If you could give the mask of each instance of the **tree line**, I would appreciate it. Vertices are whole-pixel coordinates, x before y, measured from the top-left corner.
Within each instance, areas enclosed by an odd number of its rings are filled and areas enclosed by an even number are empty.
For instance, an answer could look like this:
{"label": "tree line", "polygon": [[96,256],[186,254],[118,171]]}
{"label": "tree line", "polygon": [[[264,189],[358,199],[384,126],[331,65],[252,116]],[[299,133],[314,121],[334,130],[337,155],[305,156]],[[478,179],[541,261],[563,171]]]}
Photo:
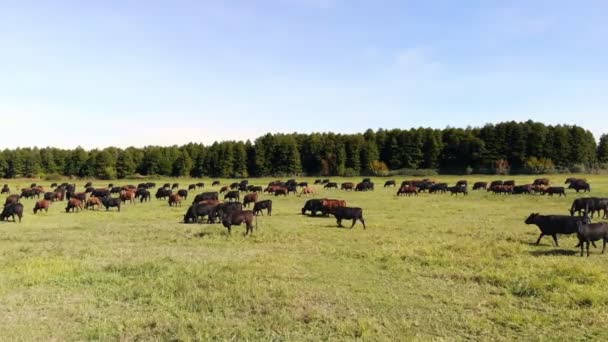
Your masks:
{"label": "tree line", "polygon": [[356,134],[312,133],[308,134],[267,134],[252,141],[232,141],[216,142],[207,146],[195,143],[179,146],[158,146],[94,149],[25,148],[7,149],[0,152],[0,176],[4,178],[55,176],[94,177],[102,179],[124,178],[137,174],[144,175],[241,178],[248,177],[306,175],[332,176],[381,175],[396,170],[434,169],[444,173],[539,173],[578,168],[592,168],[608,162],[608,136],[602,135],[598,145],[591,132],[578,126],[562,125],[553,126],[531,121],[490,124],[480,127],[434,129],[426,128],[369,130]]}

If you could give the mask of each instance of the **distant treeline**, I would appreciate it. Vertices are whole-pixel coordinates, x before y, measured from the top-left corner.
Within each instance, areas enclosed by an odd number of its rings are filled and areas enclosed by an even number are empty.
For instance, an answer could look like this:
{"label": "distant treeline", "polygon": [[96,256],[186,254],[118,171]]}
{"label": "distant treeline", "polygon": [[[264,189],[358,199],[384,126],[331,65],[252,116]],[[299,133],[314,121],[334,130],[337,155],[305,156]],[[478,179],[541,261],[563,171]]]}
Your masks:
{"label": "distant treeline", "polygon": [[305,175],[346,176],[387,174],[392,170],[434,169],[444,173],[537,173],[567,170],[581,171],[608,162],[608,136],[602,136],[598,147],[591,132],[580,127],[564,125],[550,126],[540,123],[529,121],[524,123],[510,122],[491,124],[478,128],[457,128],[435,129],[426,128],[367,131],[359,134],[314,133],[310,134],[267,134],[253,141],[231,141],[217,142],[209,146],[192,143],[182,146],[131,148],[122,149],[111,147],[87,151],[80,147],[72,150],[53,148],[23,148],[0,151],[0,176],[5,178],[51,176],[65,176],[107,178],[122,178],[137,174],[144,175],[211,177],[244,177]]}

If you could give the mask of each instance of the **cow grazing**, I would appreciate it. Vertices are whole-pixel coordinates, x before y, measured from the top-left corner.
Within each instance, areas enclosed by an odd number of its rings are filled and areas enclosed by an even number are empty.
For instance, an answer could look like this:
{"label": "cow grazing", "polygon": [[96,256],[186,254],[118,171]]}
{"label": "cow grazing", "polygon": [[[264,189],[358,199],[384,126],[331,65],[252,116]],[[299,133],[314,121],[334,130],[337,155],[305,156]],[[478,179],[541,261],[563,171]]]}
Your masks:
{"label": "cow grazing", "polygon": [[43,198],[44,200],[53,201],[55,197],[55,193],[53,192],[46,192],[43,196]]}
{"label": "cow grazing", "polygon": [[395,187],[396,185],[396,181],[394,180],[387,180],[384,185],[385,189],[387,187]]}
{"label": "cow grazing", "polygon": [[86,205],[85,208],[88,209],[94,209],[96,205],[99,211],[103,204],[101,198],[95,197],[91,197],[86,201]]}
{"label": "cow grazing", "polygon": [[240,184],[236,182],[235,182],[231,184],[230,183],[229,188],[232,190],[238,189]]}
{"label": "cow grazing", "polygon": [[350,228],[353,228],[358,219],[362,224],[364,229],[366,229],[365,223],[362,212],[362,208],[352,207],[336,207],[333,213],[337,221],[338,227],[342,227],[342,220],[344,219],[348,220],[352,220],[352,224]]}
{"label": "cow grazing", "polygon": [[248,189],[248,191],[259,193],[262,193],[263,191],[263,190],[262,186],[249,186]]}
{"label": "cow grazing", "polygon": [[337,189],[338,187],[337,183],[335,182],[327,182],[326,184],[325,182],[324,188],[327,189],[335,189],[333,188]]}
{"label": "cow grazing", "polygon": [[118,210],[119,213],[121,210],[121,205],[122,201],[118,198],[116,198],[104,197],[103,199],[102,197],[102,202],[103,206],[107,209],[105,210],[108,211],[111,209],[109,208],[116,207]]}
{"label": "cow grazing", "polygon": [[216,208],[216,205],[208,205],[196,203],[189,207],[184,217],[184,223],[196,223],[201,222],[206,215],[208,219],[207,223],[213,223],[213,214]]}
{"label": "cow grazing", "polygon": [[341,184],[341,190],[353,190],[355,186],[355,184],[351,182],[346,182]]}
{"label": "cow grazing", "polygon": [[179,188],[179,183],[173,183],[171,187],[173,191],[174,190]]}
{"label": "cow grazing", "polygon": [[188,190],[196,190],[197,186],[196,188],[196,184],[191,184],[188,186]]}
{"label": "cow grazing", "polygon": [[590,192],[590,184],[583,180],[576,180],[571,182],[570,181],[569,189],[573,189],[576,190],[577,194],[580,190],[583,190],[583,192]]}
{"label": "cow grazing", "polygon": [[51,200],[47,200],[46,199],[38,201],[37,201],[34,207],[33,212],[35,215],[38,211],[45,210],[45,212],[48,212],[48,210],[51,205]]}
{"label": "cow grazing", "polygon": [[311,194],[314,194],[316,192],[315,188],[311,187],[307,187],[303,188],[299,196]]}
{"label": "cow grazing", "polygon": [[244,207],[248,207],[250,203],[256,203],[258,199],[258,194],[256,193],[252,193],[244,196],[243,201],[243,205]]}
{"label": "cow grazing", "polygon": [[253,211],[254,215],[262,214],[263,216],[263,211],[261,210],[266,209],[267,211],[267,215],[271,217],[272,207],[272,201],[270,200],[265,200],[257,202],[254,204]]}
{"label": "cow grazing", "polygon": [[150,201],[151,197],[151,193],[146,189],[138,189],[135,193],[135,198],[139,198],[141,203]]}
{"label": "cow grazing", "polygon": [[554,196],[552,195],[557,194],[561,197],[562,196],[566,197],[565,188],[563,187],[549,187],[544,189],[543,190],[543,195],[549,194],[549,196]]}
{"label": "cow grazing", "polygon": [[448,190],[451,194],[452,195],[456,195],[456,196],[460,193],[461,193],[466,196],[467,195],[468,195],[467,187],[465,186],[452,186],[454,187],[449,187]]}
{"label": "cow grazing", "polygon": [[457,180],[456,186],[464,187],[468,186],[468,181],[466,180],[459,180],[458,182]]}
{"label": "cow grazing", "polygon": [[221,184],[219,180],[215,180],[212,182],[212,186],[220,186],[220,184]]}
{"label": "cow grazing", "polygon": [[535,179],[532,185],[537,186],[542,186],[540,185],[549,186],[550,182],[549,179],[545,178],[537,178],[539,179]]}
{"label": "cow grazing", "polygon": [[487,187],[487,182],[475,182],[473,186],[473,190],[478,190],[483,189],[484,191]]}
{"label": "cow grazing", "polygon": [[163,188],[170,188],[171,186],[171,184],[169,183],[164,183]]}
{"label": "cow grazing", "polygon": [[171,189],[168,189],[164,187],[163,188],[159,188],[156,193],[155,197],[159,200],[163,199],[167,199],[173,193]]}
{"label": "cow grazing", "polygon": [[580,255],[583,256],[585,245],[587,250],[587,255],[589,258],[589,248],[590,243],[595,241],[602,240],[603,242],[603,247],[601,253],[603,254],[605,250],[608,237],[608,223],[604,222],[596,223],[589,223],[585,224],[580,221],[576,223],[578,224],[577,235],[581,251]]}
{"label": "cow grazing", "polygon": [[12,203],[5,205],[1,213],[0,214],[0,221],[7,221],[10,216],[13,220],[13,222],[17,222],[15,218],[16,215],[19,219],[19,223],[20,222],[22,221],[23,213],[23,206],[22,204],[17,202],[18,203]]}
{"label": "cow grazing", "polygon": [[169,198],[168,202],[170,206],[176,206],[177,208],[178,204],[180,207],[182,204],[182,197],[177,194],[171,194],[169,197]]}
{"label": "cow grazing", "polygon": [[358,183],[355,188],[355,191],[373,191],[374,189],[374,183],[370,182],[360,182],[362,183]]}
{"label": "cow grazing", "polygon": [[196,183],[196,185],[197,189],[201,189],[205,187],[205,183],[201,182],[200,182]]}
{"label": "cow grazing", "polygon": [[240,201],[240,192],[238,191],[230,191],[224,196],[224,200],[233,201]]}
{"label": "cow grazing", "polygon": [[10,189],[6,183],[2,188],[2,191],[1,189],[0,194],[10,194]]}
{"label": "cow grazing", "polygon": [[324,213],[323,206],[323,200],[321,199],[311,199],[307,201],[306,201],[304,206],[301,210],[301,214],[304,215],[308,211],[310,211],[312,216],[316,216],[317,212],[321,212]]}
{"label": "cow grazing", "polygon": [[418,190],[416,187],[412,186],[407,186],[405,187],[401,187],[397,192],[397,196],[406,195],[404,196],[409,196],[413,195],[417,196],[418,194]]}
{"label": "cow grazing", "polygon": [[246,224],[246,229],[245,236],[253,232],[254,227],[253,223],[255,218],[253,211],[245,210],[247,211],[235,211],[228,213],[222,214],[222,222],[223,226],[227,228],[230,235],[231,233],[231,227],[235,225],[239,226],[244,223]]}
{"label": "cow grazing", "polygon": [[448,190],[448,184],[446,183],[437,183],[439,184],[434,184],[430,186],[429,193],[446,193]]}
{"label": "cow grazing", "polygon": [[184,189],[181,189],[177,191],[177,194],[184,199],[187,200],[188,195],[188,191]]}
{"label": "cow grazing", "polygon": [[82,211],[83,209],[83,201],[77,198],[71,198],[70,200],[69,198],[65,211],[66,209],[66,213],[70,212],[70,211],[74,212],[75,211]]}
{"label": "cow grazing", "polygon": [[557,234],[562,234],[566,235],[573,234],[578,232],[578,226],[579,222],[586,224],[591,222],[588,217],[584,217],[561,215],[541,215],[538,213],[532,213],[524,222],[529,225],[532,224],[537,225],[541,232],[539,237],[536,242],[537,246],[540,242],[541,238],[546,235],[552,236],[556,246],[559,246]]}

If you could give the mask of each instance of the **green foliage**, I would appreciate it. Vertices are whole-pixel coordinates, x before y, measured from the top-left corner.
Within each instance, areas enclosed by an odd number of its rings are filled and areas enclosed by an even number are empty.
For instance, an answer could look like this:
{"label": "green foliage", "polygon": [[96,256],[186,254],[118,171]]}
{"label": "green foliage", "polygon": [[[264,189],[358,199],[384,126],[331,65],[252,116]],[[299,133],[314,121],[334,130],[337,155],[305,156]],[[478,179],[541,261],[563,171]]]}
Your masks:
{"label": "green foliage", "polygon": [[543,158],[531,157],[526,160],[525,164],[525,168],[526,172],[532,174],[555,173],[555,166],[551,159]]}

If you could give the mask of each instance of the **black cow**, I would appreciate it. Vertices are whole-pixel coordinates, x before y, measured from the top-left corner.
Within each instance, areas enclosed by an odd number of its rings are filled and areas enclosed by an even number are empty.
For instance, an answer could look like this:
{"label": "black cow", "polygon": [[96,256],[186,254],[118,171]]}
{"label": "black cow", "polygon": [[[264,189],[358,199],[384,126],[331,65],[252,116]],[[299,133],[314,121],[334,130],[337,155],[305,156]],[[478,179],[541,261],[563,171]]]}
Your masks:
{"label": "black cow", "polygon": [[566,197],[565,188],[563,187],[549,187],[542,190],[543,191],[543,195],[548,194],[552,197],[555,194],[559,194],[560,198],[562,196]]}
{"label": "black cow", "polygon": [[120,212],[121,208],[121,204],[122,202],[120,198],[116,198],[104,197],[102,199],[102,203],[106,209],[106,211],[109,211],[110,208],[115,207],[119,210],[117,211]]}
{"label": "black cow", "polygon": [[394,180],[387,180],[384,185],[385,189],[387,187],[395,187],[396,185],[396,181]]}
{"label": "black cow", "polygon": [[196,203],[207,200],[218,200],[219,196],[218,192],[206,192],[204,193],[196,195],[193,203]]}
{"label": "black cow", "polygon": [[173,191],[174,190],[179,188],[179,183],[173,183],[171,187]]}
{"label": "black cow", "polygon": [[573,234],[578,232],[578,226],[579,222],[586,224],[591,222],[589,218],[585,216],[584,217],[561,215],[541,215],[538,213],[532,213],[524,222],[529,225],[532,224],[537,225],[541,232],[539,237],[536,242],[537,246],[540,242],[541,238],[546,235],[549,235],[553,237],[556,246],[559,246],[557,234],[562,234],[566,235]]}
{"label": "black cow", "polygon": [[461,193],[466,196],[467,195],[468,195],[467,187],[465,186],[460,186],[456,185],[458,186],[449,187],[448,190],[451,194],[452,195],[456,195],[456,196],[460,193]]}
{"label": "black cow", "polygon": [[468,186],[468,181],[466,180],[459,180],[458,182],[457,180],[456,186],[464,187]]}
{"label": "black cow", "polygon": [[83,186],[86,188],[92,187],[93,186],[92,182],[88,182]]}
{"label": "black cow", "polygon": [[5,184],[0,192],[0,194],[10,194],[10,189],[7,184]]}
{"label": "black cow", "polygon": [[606,244],[608,239],[608,223],[603,222],[597,223],[591,223],[585,224],[579,221],[577,224],[578,226],[577,236],[579,240],[579,243],[581,251],[580,255],[583,256],[584,246],[586,244],[587,254],[589,258],[589,247],[590,243],[595,241],[602,240],[603,242],[603,247],[601,253],[603,254],[606,248]]}
{"label": "black cow", "polygon": [[0,221],[8,221],[8,217],[12,217],[13,221],[13,222],[17,222],[15,218],[16,215],[19,219],[19,223],[20,222],[22,221],[23,213],[23,206],[22,204],[17,202],[18,203],[12,203],[5,205],[0,216]]}
{"label": "black cow", "polygon": [[316,216],[317,212],[321,212],[324,213],[323,200],[321,199],[311,199],[307,201],[306,202],[304,206],[301,210],[301,214],[304,215],[308,211],[310,211],[312,216]]}
{"label": "black cow", "polygon": [[106,197],[110,197],[110,190],[104,189],[96,189],[91,192],[91,197],[97,197],[101,198]]}
{"label": "black cow", "polygon": [[336,182],[327,182],[326,184],[325,182],[324,188],[327,189],[338,188],[338,186]]}
{"label": "black cow", "polygon": [[188,190],[196,190],[197,186],[196,188],[196,184],[191,184],[188,186]]}
{"label": "black cow", "polygon": [[230,191],[224,196],[224,200],[233,201],[239,201],[240,199],[240,192],[238,191]]}
{"label": "black cow", "polygon": [[568,188],[568,189],[572,189],[576,190],[577,194],[580,190],[583,190],[585,192],[590,192],[590,184],[583,180],[576,180],[572,182],[571,182]]}
{"label": "black cow", "polygon": [[358,219],[363,224],[363,228],[366,229],[365,222],[363,217],[361,208],[353,207],[336,207],[333,212],[333,214],[337,221],[337,226],[342,227],[342,219],[348,219],[346,220],[352,219],[352,224],[350,228],[352,229]]}
{"label": "black cow", "polygon": [[146,189],[137,189],[135,193],[135,198],[140,198],[140,201],[141,203],[149,201],[151,198],[151,193]]}
{"label": "black cow", "polygon": [[169,183],[164,183],[163,188],[170,188],[171,186],[171,184]]}
{"label": "black cow", "polygon": [[262,209],[266,209],[267,211],[267,215],[271,217],[272,207],[272,201],[270,200],[265,200],[257,202],[254,205],[253,212],[256,216],[261,213],[263,215]]}
{"label": "black cow", "polygon": [[314,182],[314,184],[322,184],[322,180],[320,179],[316,179]]}
{"label": "black cow", "polygon": [[224,214],[230,213],[234,211],[242,211],[243,207],[242,203],[238,202],[227,202],[223,203],[217,204],[213,214],[213,218],[220,218],[220,220]]}
{"label": "black cow", "polygon": [[487,187],[487,182],[475,182],[473,186],[473,190],[486,189]]}
{"label": "black cow", "polygon": [[274,191],[274,195],[277,196],[281,195],[286,196],[287,196],[288,192],[288,189],[286,188],[279,188]]}
{"label": "black cow", "polygon": [[231,184],[230,184],[229,188],[233,190],[236,189],[240,188],[239,187],[239,183],[235,182]]}
{"label": "black cow", "polygon": [[[122,188],[117,186],[116,187],[112,187],[110,190],[110,194],[120,194],[122,190]],[[145,189],[148,187],[138,187],[138,191],[140,189]]]}
{"label": "black cow", "polygon": [[208,223],[213,223],[213,215],[216,209],[216,205],[202,205],[198,203],[191,205],[184,216],[184,223],[196,223],[201,222],[205,215],[208,217]]}
{"label": "black cow", "polygon": [[222,225],[228,229],[229,234],[231,234],[231,227],[234,225],[240,225],[245,222],[246,228],[245,236],[253,232],[254,226],[253,224],[255,216],[252,211],[248,210],[244,211],[234,211],[230,213],[226,213],[222,215]]}
{"label": "black cow", "polygon": [[187,199],[188,195],[188,191],[183,189],[179,189],[181,190],[178,190],[177,194],[184,199],[188,200]]}
{"label": "black cow", "polygon": [[488,186],[488,191],[494,187],[500,185],[504,185],[502,180],[491,181],[489,188]]}
{"label": "black cow", "polygon": [[196,187],[200,189],[201,189],[205,187],[205,183],[201,182],[197,183],[196,182]]}
{"label": "black cow", "polygon": [[358,183],[355,188],[355,191],[369,191],[374,190],[374,184],[370,182],[361,182],[363,183]]}
{"label": "black cow", "polygon": [[296,185],[299,187],[304,188],[308,187],[308,182],[300,182]]}
{"label": "black cow", "polygon": [[437,183],[439,184],[434,184],[430,187],[429,192],[430,193],[444,193],[448,191],[448,184],[446,183]]}
{"label": "black cow", "polygon": [[220,184],[221,184],[219,180],[215,180],[212,182],[212,186],[220,186]]}
{"label": "black cow", "polygon": [[156,183],[152,182],[147,182],[146,184],[148,189],[152,189],[156,187]]}
{"label": "black cow", "polygon": [[173,193],[171,189],[168,189],[164,187],[157,189],[157,191],[155,197],[160,200],[162,199],[163,200],[167,198]]}

